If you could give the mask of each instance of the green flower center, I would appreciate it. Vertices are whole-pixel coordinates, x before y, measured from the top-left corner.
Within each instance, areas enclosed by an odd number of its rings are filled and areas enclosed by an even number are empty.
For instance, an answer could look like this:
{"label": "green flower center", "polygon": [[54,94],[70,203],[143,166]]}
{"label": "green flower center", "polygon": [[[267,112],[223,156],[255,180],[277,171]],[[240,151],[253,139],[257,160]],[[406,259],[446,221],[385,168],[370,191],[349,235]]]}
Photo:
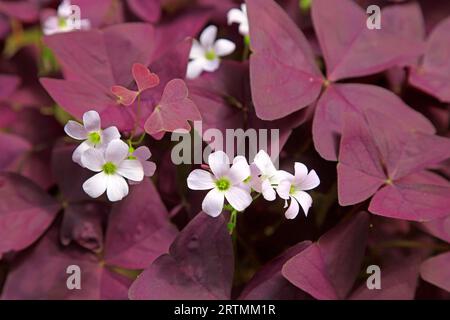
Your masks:
{"label": "green flower center", "polygon": [[128,154],[129,153],[128,159],[132,160],[136,160],[137,158],[137,157],[133,155],[133,154],[135,150],[132,146],[129,146]]}
{"label": "green flower center", "polygon": [[291,186],[289,192],[290,195],[293,195],[296,191],[295,187],[292,185]]}
{"label": "green flower center", "polygon": [[249,183],[251,179],[251,176],[248,177],[244,180],[242,181],[245,183]]}
{"label": "green flower center", "polygon": [[67,22],[66,18],[64,18],[60,17],[59,19],[58,17],[58,26],[61,28],[63,28],[67,26]]}
{"label": "green flower center", "polygon": [[220,191],[225,191],[229,189],[230,185],[230,181],[228,179],[224,178],[220,178],[215,182],[216,184],[217,189]]}
{"label": "green flower center", "polygon": [[213,49],[209,50],[208,53],[207,51],[205,55],[206,59],[210,61],[215,60],[217,56]]}
{"label": "green flower center", "polygon": [[100,143],[101,141],[101,135],[97,132],[92,132],[88,134],[88,141],[93,144],[96,145]]}
{"label": "green flower center", "polygon": [[117,168],[115,164],[111,162],[108,162],[104,164],[102,168],[104,173],[107,175],[112,175],[116,173]]}

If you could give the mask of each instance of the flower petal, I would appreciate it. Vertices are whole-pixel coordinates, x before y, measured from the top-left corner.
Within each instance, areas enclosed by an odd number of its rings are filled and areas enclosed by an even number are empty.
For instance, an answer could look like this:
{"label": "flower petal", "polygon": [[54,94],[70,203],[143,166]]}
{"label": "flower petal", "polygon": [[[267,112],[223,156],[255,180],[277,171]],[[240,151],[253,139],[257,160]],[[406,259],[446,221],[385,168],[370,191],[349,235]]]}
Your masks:
{"label": "flower petal", "polygon": [[75,121],[69,120],[67,124],[65,125],[64,130],[68,136],[69,135],[72,138],[78,140],[85,140],[87,137],[87,132],[83,125]]}
{"label": "flower petal", "polygon": [[289,207],[285,213],[285,217],[288,219],[294,219],[297,215],[299,211],[299,205],[295,199],[291,197],[291,199]]}
{"label": "flower petal", "polygon": [[106,162],[111,162],[115,164],[118,164],[128,157],[129,148],[127,144],[121,140],[114,140],[110,142],[106,148],[105,154],[105,158]]}
{"label": "flower petal", "polygon": [[294,182],[295,184],[303,180],[307,177],[308,171],[307,167],[303,164],[299,162],[295,162],[295,167]]}
{"label": "flower petal", "polygon": [[202,72],[204,69],[204,65],[206,64],[206,60],[202,58],[198,58],[193,60],[188,63],[186,77],[189,79],[194,79],[198,77]]}
{"label": "flower petal", "polygon": [[205,53],[205,50],[201,45],[196,39],[194,39],[192,44],[189,56],[190,59],[196,59],[202,57],[204,57]]}
{"label": "flower petal", "polygon": [[293,196],[300,204],[305,214],[305,216],[307,216],[309,208],[312,206],[312,200],[311,196],[307,193],[303,191],[297,191]]}
{"label": "flower petal", "polygon": [[109,200],[114,202],[115,201],[119,201],[123,199],[127,194],[128,196],[129,189],[128,185],[125,179],[122,177],[118,175],[110,175],[108,176],[107,177],[107,195]]}
{"label": "flower petal", "polygon": [[144,176],[149,177],[153,176],[156,170],[156,165],[154,162],[150,161],[145,161],[141,162],[144,172]]}
{"label": "flower petal", "polygon": [[320,184],[320,180],[315,170],[311,170],[305,179],[299,182],[298,187],[302,190],[310,190],[315,188]]}
{"label": "flower petal", "polygon": [[108,177],[102,172],[100,172],[87,180],[84,182],[82,187],[83,189],[89,196],[93,198],[97,198],[105,192],[107,187],[107,181]]}
{"label": "flower petal", "polygon": [[232,184],[235,185],[243,181],[249,177],[251,173],[250,168],[245,157],[241,156],[237,156],[233,161],[233,164],[230,169],[228,173],[228,177],[230,178]]}
{"label": "flower petal", "polygon": [[140,146],[142,147],[138,147],[133,153],[133,157],[134,156],[140,160],[143,161],[147,160],[151,157],[151,153],[149,148],[145,146]]}
{"label": "flower petal", "polygon": [[224,194],[216,189],[212,189],[212,190],[208,192],[204,199],[202,203],[202,210],[207,214],[213,217],[217,217],[222,212],[224,203]]}
{"label": "flower petal", "polygon": [[234,52],[236,48],[236,46],[232,41],[225,39],[220,39],[216,41],[214,45],[214,50],[216,54],[217,55],[221,57],[224,56],[226,56]]}
{"label": "flower petal", "polygon": [[72,155],[72,160],[76,163],[80,165],[82,167],[84,167],[81,158],[84,152],[90,149],[91,148],[87,142],[82,142],[74,151]]}
{"label": "flower petal", "polygon": [[85,128],[88,132],[99,131],[101,128],[101,121],[98,112],[97,112],[93,110],[84,113],[83,118],[83,124]]}
{"label": "flower petal", "polygon": [[219,150],[210,154],[208,158],[208,163],[212,171],[216,178],[218,178],[222,177],[227,174],[230,169],[230,162],[229,158],[226,154],[225,152]]}
{"label": "flower petal", "polygon": [[204,29],[200,36],[200,42],[202,46],[203,47],[207,49],[212,47],[216,39],[217,35],[217,27],[213,25],[211,25]]}
{"label": "flower petal", "polygon": [[192,190],[206,190],[213,189],[215,186],[214,180],[212,175],[210,172],[200,169],[196,169],[190,173],[187,179],[187,183],[189,188]]}
{"label": "flower petal", "polygon": [[105,162],[104,156],[102,151],[94,148],[90,148],[84,152],[81,156],[81,162],[83,166],[84,167],[92,171],[98,172],[102,171],[102,168]]}
{"label": "flower petal", "polygon": [[128,179],[135,181],[142,181],[144,177],[144,172],[143,167],[140,161],[138,160],[123,160],[120,164],[117,169],[117,174],[118,174]]}
{"label": "flower petal", "polygon": [[120,139],[121,136],[119,131],[116,126],[112,126],[107,128],[102,131],[102,144],[106,147],[111,141],[115,140]]}
{"label": "flower petal", "polygon": [[217,58],[212,60],[206,60],[205,58],[205,61],[203,65],[203,70],[208,71],[206,72],[211,72],[215,71],[219,68],[220,64],[220,60],[221,59]]}
{"label": "flower petal", "polygon": [[233,207],[234,208],[239,211],[243,211],[251,204],[252,200],[250,193],[243,189],[235,186],[233,186],[225,192],[225,197],[227,200]]}
{"label": "flower petal", "polygon": [[260,150],[255,157],[253,161],[260,171],[262,175],[271,176],[275,175],[277,171],[270,157],[264,150]]}
{"label": "flower petal", "polygon": [[280,182],[277,188],[277,192],[279,196],[283,199],[289,199],[290,195],[289,196],[291,186],[291,182],[288,180],[284,180]]}
{"label": "flower petal", "polygon": [[264,180],[262,183],[261,188],[264,199],[271,201],[275,200],[276,196],[275,190],[268,180]]}
{"label": "flower petal", "polygon": [[236,23],[240,24],[244,22],[247,18],[241,10],[236,8],[234,8],[230,10],[227,15],[227,19],[228,25],[231,25],[232,23]]}

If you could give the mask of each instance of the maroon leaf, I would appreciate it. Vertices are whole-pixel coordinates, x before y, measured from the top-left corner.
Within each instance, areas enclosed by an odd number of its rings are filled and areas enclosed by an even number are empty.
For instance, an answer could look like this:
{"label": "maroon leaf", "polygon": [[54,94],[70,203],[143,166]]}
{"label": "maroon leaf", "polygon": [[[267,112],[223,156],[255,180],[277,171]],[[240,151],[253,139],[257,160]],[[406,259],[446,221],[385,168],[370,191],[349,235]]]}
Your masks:
{"label": "maroon leaf", "polygon": [[19,251],[28,247],[40,237],[51,224],[59,210],[60,206],[56,201],[31,181],[19,175],[11,173],[0,173],[0,198],[5,200],[1,202],[0,209],[0,259],[4,253],[12,251]]}
{"label": "maroon leaf", "polygon": [[109,208],[100,202],[91,202],[68,204],[64,211],[60,234],[60,240],[62,244],[67,246],[73,241],[74,241],[83,247],[94,252],[101,252],[103,248],[103,224]]}
{"label": "maroon leaf", "polygon": [[127,0],[128,4],[133,12],[140,18],[145,21],[150,22],[156,22],[160,17],[160,0]]}
{"label": "maroon leaf", "polygon": [[0,144],[2,151],[0,154],[0,170],[17,169],[15,168],[20,167],[20,160],[22,160],[27,152],[30,152],[32,147],[30,143],[18,136],[11,134],[0,132]]}
{"label": "maroon leaf", "polygon": [[221,216],[217,218],[211,218],[201,211],[182,231],[170,248],[169,254],[163,255],[156,259],[150,267],[144,271],[132,285],[128,295],[132,299],[199,299],[203,300],[218,299],[230,299],[234,265],[232,244],[227,229],[225,219]]}
{"label": "maroon leaf", "polygon": [[0,77],[0,100],[5,100],[11,98],[11,96],[20,84],[20,78],[14,75],[9,75],[1,74]]}
{"label": "maroon leaf", "polygon": [[164,132],[172,132],[176,130],[183,129],[189,131],[190,127],[188,120],[192,121],[201,120],[201,117],[196,106],[188,96],[188,90],[184,81],[180,79],[173,79],[166,86],[160,102],[145,123],[145,128],[146,132],[154,136],[159,135]]}
{"label": "maroon leaf", "polygon": [[347,112],[362,115],[358,121],[364,121],[368,113],[375,111],[379,114],[382,124],[386,119],[397,122],[396,126],[401,126],[406,130],[417,131],[434,134],[435,130],[431,123],[423,116],[405,104],[393,93],[385,89],[373,85],[353,84],[334,84],[329,86],[320,98],[317,104],[313,125],[313,138],[316,149],[322,157],[328,160],[336,160],[338,152],[339,138],[341,134],[343,126],[343,115]]}
{"label": "maroon leaf", "polygon": [[51,162],[53,175],[62,193],[64,200],[71,202],[80,202],[92,199],[82,190],[82,184],[93,175],[89,170],[88,170],[81,167],[72,161],[72,155],[77,145],[69,144],[65,144],[60,141],[53,149]]}
{"label": "maroon leaf", "polygon": [[369,29],[366,24],[367,16],[363,9],[351,0],[343,0],[338,5],[331,8],[329,3],[325,0],[312,1],[312,15],[314,27],[320,44],[327,67],[327,78],[331,81],[376,73],[396,65],[402,64],[405,60],[419,56],[422,52],[421,43],[400,36],[384,25],[379,29]]}
{"label": "maroon leaf", "polygon": [[[75,246],[63,247],[57,242],[57,231],[54,227],[33,249],[22,257],[14,261],[3,289],[2,299],[12,300],[35,299],[53,300],[72,299],[127,299],[127,289],[131,281],[130,280],[103,267],[101,263],[94,254]],[[67,272],[67,268],[72,265],[79,266],[81,273],[81,290],[68,290],[67,281],[70,276]]]}
{"label": "maroon leaf", "polygon": [[255,300],[271,300],[278,299],[282,300],[305,299],[309,298],[306,293],[294,286],[282,276],[281,271],[283,265],[291,258],[304,250],[311,245],[311,241],[304,241],[288,249],[279,256],[265,265],[250,281],[246,286],[238,299]]}
{"label": "maroon leaf", "polygon": [[137,185],[131,187],[130,194],[123,200],[113,206],[109,219],[108,229],[106,236],[105,260],[107,264],[129,269],[142,269],[146,268],[158,257],[162,254],[166,253],[177,234],[177,230],[170,222],[168,212],[161,200],[158,192],[150,180],[146,179]]}
{"label": "maroon leaf", "polygon": [[317,299],[342,299],[346,298],[352,288],[360,269],[365,250],[369,220],[368,214],[364,212],[360,212],[350,219],[340,224],[325,234],[315,243],[297,255],[292,258],[283,266],[282,273],[284,277],[297,287],[308,293]]}
{"label": "maroon leaf", "polygon": [[410,175],[404,178],[398,180],[392,185],[387,185],[378,191],[372,199],[369,207],[369,211],[375,214],[390,217],[408,220],[421,221],[427,221],[444,217],[450,214],[450,182],[446,186],[429,184],[423,184],[419,174],[415,175]]}
{"label": "maroon leaf", "polygon": [[305,37],[286,13],[273,0],[247,0],[252,54],[250,58],[250,75],[253,99],[257,116],[264,120],[274,120],[285,116],[309,105],[319,96],[322,84],[322,76],[314,60],[314,56]]}
{"label": "maroon leaf", "polygon": [[438,287],[450,292],[450,252],[448,252],[434,257],[430,258],[422,263],[420,270],[421,277],[426,281]]}
{"label": "maroon leaf", "polygon": [[422,90],[444,102],[450,102],[450,35],[448,31],[450,27],[450,18],[447,18],[437,25],[427,40],[427,45],[425,54],[421,65],[416,68],[412,68],[410,75],[409,82],[414,86]]}
{"label": "maroon leaf", "polygon": [[381,267],[381,289],[375,289],[369,290],[365,281],[358,289],[356,289],[349,299],[356,300],[410,300],[414,299],[418,281],[420,260],[415,256],[403,258],[401,262],[387,267]]}

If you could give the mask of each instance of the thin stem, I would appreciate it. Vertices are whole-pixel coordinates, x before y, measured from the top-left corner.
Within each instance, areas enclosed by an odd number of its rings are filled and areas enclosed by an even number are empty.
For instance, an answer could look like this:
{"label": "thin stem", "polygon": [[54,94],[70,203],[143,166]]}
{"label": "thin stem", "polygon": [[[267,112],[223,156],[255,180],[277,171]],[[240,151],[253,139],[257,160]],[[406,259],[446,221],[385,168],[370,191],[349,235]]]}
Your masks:
{"label": "thin stem", "polygon": [[233,209],[233,211],[231,213],[230,219],[227,225],[228,229],[230,235],[232,235],[236,226],[237,221],[237,217],[238,211],[235,209]]}
{"label": "thin stem", "polygon": [[244,47],[242,55],[242,61],[244,61],[248,60],[250,52],[250,48],[249,46],[250,40],[248,35],[247,34],[244,38]]}

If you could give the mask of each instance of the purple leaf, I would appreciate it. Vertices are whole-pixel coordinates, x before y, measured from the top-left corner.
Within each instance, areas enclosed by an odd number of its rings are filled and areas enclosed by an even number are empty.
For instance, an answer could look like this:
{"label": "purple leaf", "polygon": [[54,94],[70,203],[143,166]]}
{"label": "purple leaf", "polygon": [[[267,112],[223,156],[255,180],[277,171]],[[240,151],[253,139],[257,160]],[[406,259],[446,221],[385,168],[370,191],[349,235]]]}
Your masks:
{"label": "purple leaf", "polygon": [[410,300],[414,299],[418,281],[419,273],[419,268],[420,260],[415,256],[403,258],[401,262],[387,267],[381,267],[381,289],[369,290],[365,281],[358,289],[356,289],[349,299],[354,300]]}
{"label": "purple leaf", "polygon": [[403,63],[407,59],[419,56],[422,52],[421,43],[407,38],[402,37],[392,30],[384,25],[379,29],[369,29],[366,24],[367,16],[363,9],[351,0],[342,0],[338,6],[332,6],[325,0],[314,0],[312,4],[312,15],[314,27],[323,53],[327,68],[327,78],[331,81],[372,74]]}
{"label": "purple leaf", "polygon": [[398,180],[392,185],[386,185],[376,193],[371,202],[369,207],[369,211],[375,214],[399,219],[419,221],[427,221],[444,217],[450,214],[450,182],[445,186],[440,185],[426,184],[422,183],[421,175],[411,175]]}
{"label": "purple leaf", "polygon": [[11,170],[15,169],[20,166],[19,160],[24,160],[26,153],[30,152],[32,148],[31,144],[19,136],[7,133],[0,132],[0,144],[2,151],[0,154],[0,170]]}
{"label": "purple leaf", "polygon": [[450,292],[450,252],[446,252],[446,253],[430,258],[422,263],[420,270],[421,277],[426,281],[438,287]]}
{"label": "purple leaf", "polygon": [[[131,281],[130,280],[103,267],[101,263],[94,254],[75,246],[63,247],[58,244],[57,229],[53,228],[48,233],[31,251],[14,261],[3,289],[2,299],[12,300],[23,299],[43,299],[48,300],[77,299],[127,299],[127,289]],[[72,265],[80,266],[81,275],[81,290],[69,290],[67,286],[68,277],[67,268]]]}
{"label": "purple leaf", "polygon": [[60,234],[60,240],[62,244],[67,246],[73,241],[74,241],[83,247],[94,252],[101,252],[103,249],[103,225],[106,215],[108,212],[108,207],[99,202],[94,202],[87,202],[72,204],[68,204],[64,211]]}
{"label": "purple leaf", "polygon": [[132,186],[129,195],[119,203],[114,205],[110,214],[108,228],[106,237],[105,260],[107,264],[129,269],[145,269],[158,257],[162,254],[166,253],[177,234],[177,230],[170,222],[168,212],[161,200],[157,190],[150,180],[146,179],[138,185]]}
{"label": "purple leaf", "polygon": [[238,299],[253,300],[271,300],[278,299],[282,300],[305,299],[309,298],[306,293],[294,286],[282,276],[281,271],[283,265],[290,259],[304,250],[311,245],[311,241],[304,241],[288,249],[279,256],[265,265],[250,281],[246,286]]}
{"label": "purple leaf", "polygon": [[31,1],[0,1],[0,12],[6,15],[20,20],[27,23],[34,22],[38,19],[39,13],[37,5]]}
{"label": "purple leaf", "polygon": [[61,206],[51,197],[31,181],[19,175],[11,173],[0,173],[0,198],[5,200],[1,202],[0,209],[0,259],[4,253],[12,251],[19,251],[25,249],[38,239],[45,231],[53,221]]}
{"label": "purple leaf", "polygon": [[230,236],[227,230],[225,219],[221,216],[217,218],[212,218],[202,212],[200,212],[182,231],[170,248],[169,254],[163,255],[156,259],[150,267],[144,271],[132,285],[129,292],[130,299],[170,299],[199,299],[203,300],[218,299],[230,299],[234,267],[233,250]]}
{"label": "purple leaf", "polygon": [[80,7],[82,19],[88,19],[91,25],[91,29],[100,27],[106,24],[119,23],[123,21],[123,10],[120,2],[116,2],[113,0],[99,0],[95,1],[87,0],[72,0],[71,3]]}
{"label": "purple leaf", "polygon": [[158,21],[160,17],[161,12],[160,11],[160,0],[128,0],[127,2],[130,8],[138,17],[147,22],[151,22],[152,23]]}
{"label": "purple leaf", "polygon": [[322,84],[322,76],[314,60],[314,56],[305,37],[285,12],[273,0],[247,0],[250,29],[250,35],[252,54],[250,58],[250,75],[253,99],[257,116],[264,120],[272,120],[280,118],[308,106],[319,96]]}
{"label": "purple leaf", "polygon": [[44,41],[54,52],[62,67],[66,80],[58,80],[42,78],[41,82],[44,87],[59,105],[76,118],[81,118],[84,112],[94,109],[100,113],[105,126],[113,123],[121,130],[131,130],[135,123],[133,110],[119,105],[116,99],[110,92],[110,87],[116,85],[129,86],[132,82],[132,75],[131,71],[133,63],[149,64],[153,48],[154,30],[151,25],[142,23],[126,23],[112,26],[104,29],[60,34],[45,37]]}
{"label": "purple leaf", "polygon": [[188,96],[188,89],[184,81],[180,79],[174,79],[167,83],[162,96],[161,100],[145,123],[145,131],[151,135],[161,137],[161,134],[165,132],[172,132],[178,129],[182,129],[190,131],[189,121],[201,120],[201,117],[196,106]]}
{"label": "purple leaf", "polygon": [[423,223],[423,226],[427,232],[440,239],[449,243],[450,243],[450,216],[444,218],[432,220],[428,222]]}
{"label": "purple leaf", "polygon": [[[364,125],[358,116],[347,113],[341,145],[338,168],[338,187],[339,204],[344,205],[354,204],[366,200],[375,193],[368,210],[375,214],[390,217],[418,221],[426,221],[449,215],[450,195],[449,185],[436,184],[424,181],[422,175],[427,172],[422,170],[439,162],[450,156],[449,140],[441,137],[403,131],[398,126],[394,120],[390,121],[379,114],[374,112],[367,112],[366,117],[369,121],[369,128]],[[381,185],[385,185],[381,190],[377,190]],[[430,149],[423,150],[424,146]]]}
{"label": "purple leaf", "polygon": [[0,100],[4,100],[12,98],[11,97],[11,96],[18,87],[20,83],[20,78],[14,75],[10,75],[2,74],[0,76]]}
{"label": "purple leaf", "polygon": [[52,173],[62,193],[64,200],[71,202],[80,202],[92,199],[82,190],[82,184],[93,175],[89,170],[88,170],[81,167],[72,161],[72,155],[77,145],[69,144],[65,144],[60,141],[53,149],[51,162],[52,166]]}
{"label": "purple leaf", "polygon": [[355,281],[361,266],[362,259],[364,255],[367,239],[367,233],[369,225],[369,218],[368,214],[364,212],[360,212],[350,219],[343,222],[325,234],[315,243],[297,255],[292,258],[283,266],[282,273],[284,277],[297,287],[308,293],[317,299],[343,299],[347,297]]}
{"label": "purple leaf", "polygon": [[449,103],[450,99],[450,34],[448,31],[450,28],[450,18],[447,18],[437,25],[429,37],[427,41],[426,51],[421,65],[416,68],[411,69],[409,81],[412,85],[437,98],[441,101]]}
{"label": "purple leaf", "polygon": [[337,160],[339,140],[343,125],[343,115],[348,112],[362,115],[359,121],[363,121],[369,112],[376,111],[383,117],[383,122],[385,118],[394,120],[406,130],[411,130],[429,133],[434,133],[434,128],[430,122],[422,115],[411,108],[404,103],[393,93],[383,88],[371,85],[355,84],[334,84],[329,86],[320,98],[317,104],[313,124],[313,138],[316,149],[322,157],[328,160]]}

